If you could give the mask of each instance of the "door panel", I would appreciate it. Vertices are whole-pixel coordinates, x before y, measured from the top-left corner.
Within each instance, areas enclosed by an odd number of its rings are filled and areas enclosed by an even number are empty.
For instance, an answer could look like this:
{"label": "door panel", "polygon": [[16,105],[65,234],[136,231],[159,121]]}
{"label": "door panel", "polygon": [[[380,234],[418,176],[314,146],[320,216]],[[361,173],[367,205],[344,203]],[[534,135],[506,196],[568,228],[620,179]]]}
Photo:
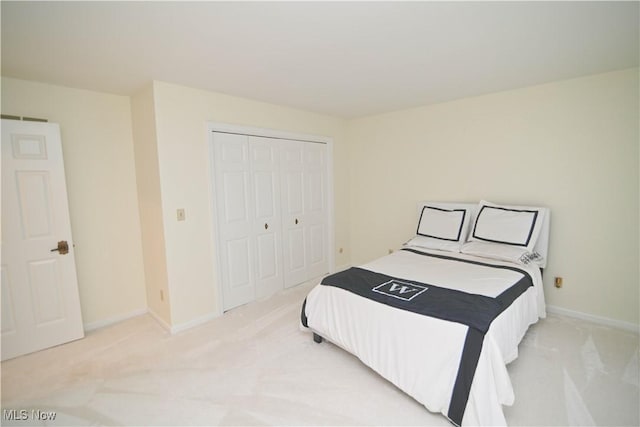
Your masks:
{"label": "door panel", "polygon": [[10,291],[11,285],[9,277],[8,268],[4,265],[1,266],[1,299],[2,297],[1,305],[2,309],[1,320],[1,331],[3,336],[12,333],[16,333],[15,324],[15,320],[14,313],[15,309],[13,305],[14,301]]}
{"label": "door panel", "polygon": [[300,168],[303,163],[303,152],[299,142],[295,141],[284,141],[281,143],[282,147],[282,155],[283,163],[287,165],[287,167],[296,167]]}
{"label": "door panel", "polygon": [[255,168],[260,169],[265,168],[270,169],[273,165],[277,163],[277,147],[275,144],[278,142],[270,138],[250,137],[252,160],[252,164]]}
{"label": "door panel", "polygon": [[283,250],[284,254],[284,279],[285,287],[295,286],[307,280],[307,274],[305,258],[306,247],[305,243],[304,222],[305,204],[303,143],[295,141],[282,141],[281,146],[281,178],[284,189],[282,198],[283,214],[282,218],[284,238]]}
{"label": "door panel", "polygon": [[305,144],[304,156],[305,162],[304,168],[306,181],[305,192],[305,223],[307,254],[306,260],[309,278],[319,277],[328,273],[328,262],[327,219],[328,198],[326,188],[326,146],[319,144]]}
{"label": "door panel", "polygon": [[229,287],[235,290],[251,286],[250,267],[250,259],[247,255],[249,252],[249,242],[247,238],[240,238],[242,239],[228,240],[226,244],[229,276]]}
{"label": "door panel", "polygon": [[326,229],[324,224],[319,223],[317,224],[313,224],[308,227],[308,237],[307,245],[309,278],[316,278],[324,275],[328,273],[328,266],[326,242]]}
{"label": "door panel", "polygon": [[302,215],[304,211],[304,180],[302,171],[294,171],[284,173],[284,179],[287,191],[287,202],[285,206],[286,212],[289,216]]}
{"label": "door panel", "polygon": [[222,172],[224,192],[223,192],[225,212],[225,221],[228,223],[239,221],[247,221],[249,216],[246,196],[248,183],[246,181],[247,172],[241,171],[227,171]]}
{"label": "door panel", "polygon": [[46,139],[44,135],[29,135],[15,132],[11,134],[12,153],[14,159],[21,160],[33,159],[40,160],[47,160]]}
{"label": "door panel", "polygon": [[[304,271],[306,267],[305,260],[305,250],[297,250],[295,251],[290,251],[289,256],[289,264],[292,272],[301,272],[306,278],[306,271]],[[304,248],[304,232],[303,227],[298,227],[290,230],[288,234],[289,246],[295,248]]]}
{"label": "door panel", "polygon": [[324,237],[325,232],[323,224],[316,224],[309,227],[309,238],[310,244],[309,257],[310,265],[314,265],[325,261]]}
{"label": "door panel", "polygon": [[292,286],[322,275],[328,272],[328,264],[326,227],[327,217],[326,162],[326,145],[296,141],[285,143],[283,150],[282,179],[286,189],[283,199],[283,224],[285,235],[285,286]]}
{"label": "door panel", "polygon": [[[7,359],[84,337],[77,283],[73,243],[69,214],[59,128],[56,124],[2,120],[2,302],[2,360]],[[51,250],[57,248],[57,242],[65,240],[69,246],[67,254]]]}
{"label": "door panel", "polygon": [[16,179],[22,230],[25,238],[29,239],[41,237],[50,236],[52,232],[52,225],[53,221],[50,200],[50,181],[49,173],[45,171],[29,171],[23,172],[16,172]]}
{"label": "door panel", "polygon": [[257,280],[267,280],[276,276],[279,269],[277,265],[276,248],[276,238],[275,233],[268,233],[257,237],[258,255],[258,271]]}
{"label": "door panel", "polygon": [[253,227],[256,243],[256,269],[257,273],[255,283],[257,298],[263,298],[283,289],[282,242],[281,208],[280,195],[279,162],[279,141],[271,138],[255,137],[249,137],[251,160],[251,170],[254,185],[255,217]]}
{"label": "door panel", "polygon": [[[228,310],[242,303],[267,296],[285,287],[293,286],[328,272],[326,160],[326,145],[320,144],[271,138],[213,132],[214,150],[214,172],[216,184],[219,238],[223,242],[233,239],[246,238],[248,243],[242,249],[236,248],[233,255],[221,242],[220,260],[230,270],[232,266],[228,264],[230,256],[236,257],[234,268],[238,269],[232,279],[229,272],[222,271],[224,308]],[[243,278],[243,292],[241,297],[236,290],[239,276]],[[247,265],[248,273],[244,276],[240,276],[238,265]]]}
{"label": "door panel", "polygon": [[323,177],[322,171],[311,171],[307,173],[307,181],[308,185],[307,190],[307,212],[322,215],[324,214],[324,207],[325,203]]}
{"label": "door panel", "polygon": [[272,171],[258,171],[253,173],[255,193],[256,219],[261,220],[267,220],[274,217],[276,208],[274,201],[275,190],[274,175]]}
{"label": "door panel", "polygon": [[36,318],[36,326],[41,326],[46,323],[64,319],[64,309],[61,307],[59,295],[61,285],[57,262],[54,258],[42,260],[29,262],[28,267],[29,286],[35,310]]}
{"label": "door panel", "polygon": [[214,161],[214,169],[215,173],[214,182],[217,196],[218,226],[217,230],[219,235],[220,251],[219,255],[222,268],[221,274],[223,297],[223,310],[227,310],[254,300],[255,294],[253,271],[255,249],[252,239],[251,221],[253,209],[251,197],[250,162],[247,136],[241,135],[218,133],[214,133],[213,137]]}
{"label": "door panel", "polygon": [[220,147],[222,162],[228,167],[233,167],[234,165],[237,167],[243,168],[247,161],[247,155],[246,136],[239,135],[219,134],[215,137],[222,142]]}

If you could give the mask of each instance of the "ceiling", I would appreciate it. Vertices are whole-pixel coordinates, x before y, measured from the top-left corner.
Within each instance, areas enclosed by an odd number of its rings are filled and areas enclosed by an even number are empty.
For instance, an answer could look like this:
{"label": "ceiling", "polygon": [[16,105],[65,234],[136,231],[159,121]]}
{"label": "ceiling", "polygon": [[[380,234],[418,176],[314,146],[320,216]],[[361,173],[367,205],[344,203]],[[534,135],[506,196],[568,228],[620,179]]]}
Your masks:
{"label": "ceiling", "polygon": [[13,2],[1,1],[2,72],[4,76],[125,95],[133,94],[153,79],[307,110],[339,117],[352,118],[626,68],[639,66],[639,2]]}

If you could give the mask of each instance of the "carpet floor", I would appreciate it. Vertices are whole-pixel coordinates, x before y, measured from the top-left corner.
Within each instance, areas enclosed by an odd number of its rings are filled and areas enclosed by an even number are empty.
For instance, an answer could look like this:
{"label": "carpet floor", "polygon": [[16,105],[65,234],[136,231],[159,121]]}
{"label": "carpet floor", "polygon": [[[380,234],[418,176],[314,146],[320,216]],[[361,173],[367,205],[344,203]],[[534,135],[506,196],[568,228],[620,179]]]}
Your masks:
{"label": "carpet floor", "polygon": [[[330,343],[314,344],[310,333],[299,330],[299,316],[302,301],[312,284],[306,284],[279,293],[272,297],[237,308],[210,322],[175,335],[169,335],[150,315],[144,315],[89,333],[81,340],[3,362],[1,376],[3,425],[417,425],[450,426],[442,415],[433,414],[361,363],[356,358]],[[639,337],[633,333],[556,315],[550,315],[531,327],[520,346],[519,358],[508,366],[515,393],[515,405],[504,408],[508,425],[581,425],[639,425]]]}

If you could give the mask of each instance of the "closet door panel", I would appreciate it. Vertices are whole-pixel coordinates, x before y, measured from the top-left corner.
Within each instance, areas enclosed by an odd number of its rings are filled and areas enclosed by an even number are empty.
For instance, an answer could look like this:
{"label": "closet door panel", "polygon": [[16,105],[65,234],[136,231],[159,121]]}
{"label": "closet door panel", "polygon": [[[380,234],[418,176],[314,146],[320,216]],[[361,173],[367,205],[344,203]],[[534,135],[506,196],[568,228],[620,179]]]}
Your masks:
{"label": "closet door panel", "polygon": [[247,203],[247,188],[249,183],[247,181],[247,173],[244,171],[224,171],[222,175],[224,214],[224,221],[229,224],[238,223],[246,223],[249,219],[249,215]]}
{"label": "closet door panel", "polygon": [[283,177],[286,189],[287,201],[284,207],[286,215],[293,217],[303,215],[304,211],[304,179],[302,171],[292,171],[290,172],[286,172]]}
{"label": "closet door panel", "polygon": [[214,167],[216,172],[214,182],[217,196],[218,228],[220,247],[220,258],[222,270],[223,310],[227,310],[255,299],[255,290],[253,273],[255,261],[255,252],[252,229],[253,204],[251,196],[252,190],[248,141],[246,136],[220,133],[214,133]]}
{"label": "closet door panel", "polygon": [[305,206],[306,261],[309,278],[316,278],[328,273],[327,244],[327,203],[328,199],[326,185],[326,145],[309,143],[304,145]]}
{"label": "closet door panel", "polygon": [[322,216],[325,212],[325,192],[323,179],[324,175],[322,171],[318,170],[312,170],[307,173],[307,177],[306,210],[307,214],[316,214]]}
{"label": "closet door panel", "polygon": [[284,287],[294,286],[327,273],[328,267],[326,144],[214,132],[214,154],[215,184],[224,310],[273,294]]}
{"label": "closet door panel", "polygon": [[255,217],[253,222],[253,226],[256,242],[256,276],[255,281],[256,297],[260,298],[268,296],[283,288],[281,204],[279,166],[279,141],[269,138],[249,137],[249,145],[254,194]]}
{"label": "closet door panel", "polygon": [[285,287],[290,287],[302,283],[308,279],[306,257],[306,239],[304,225],[305,203],[305,189],[303,147],[306,144],[295,141],[282,141],[281,146],[281,182],[283,189],[282,201],[283,213],[282,217],[284,241],[284,279]]}
{"label": "closet door panel", "polygon": [[257,259],[258,267],[256,280],[264,282],[278,277],[280,272],[278,261],[279,257],[276,255],[277,249],[277,236],[273,233],[268,233],[257,237]]}
{"label": "closet door panel", "polygon": [[[306,280],[306,274],[305,251],[298,250],[289,251],[288,259],[291,272],[297,272],[303,275],[302,281]],[[288,243],[290,248],[302,248],[305,244],[305,236],[303,227],[294,227],[296,228],[291,228],[288,234]]]}
{"label": "closet door panel", "polygon": [[247,255],[249,251],[250,245],[248,237],[234,240],[228,240],[226,243],[227,263],[227,267],[229,275],[228,280],[229,287],[233,290],[241,289],[251,285],[251,279],[250,272],[251,270],[250,259]]}
{"label": "closet door panel", "polygon": [[255,194],[256,219],[261,220],[261,219],[268,220],[273,219],[276,215],[276,206],[274,203],[274,195],[276,192],[274,178],[276,178],[272,172],[268,171],[256,171],[253,175]]}
{"label": "closet door panel", "polygon": [[[314,224],[309,227],[308,240],[309,238],[309,265],[312,267],[317,265],[326,261],[325,252],[324,235],[327,233],[323,224]],[[310,275],[313,277],[323,274],[323,271],[315,275]]]}

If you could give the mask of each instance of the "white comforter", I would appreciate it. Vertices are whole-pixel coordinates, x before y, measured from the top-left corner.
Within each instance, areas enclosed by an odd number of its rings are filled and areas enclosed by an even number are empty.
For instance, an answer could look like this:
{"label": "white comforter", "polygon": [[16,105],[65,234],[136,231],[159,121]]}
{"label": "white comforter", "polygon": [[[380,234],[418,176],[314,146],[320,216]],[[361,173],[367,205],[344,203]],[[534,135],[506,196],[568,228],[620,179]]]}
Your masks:
{"label": "white comforter", "polygon": [[[447,415],[467,330],[466,325],[430,317],[391,307],[362,297],[337,287],[318,285],[308,294],[305,309],[309,328],[323,337],[360,358],[364,363],[421,403],[429,410]],[[513,404],[514,396],[506,365],[518,356],[518,345],[529,326],[545,315],[545,308],[541,274],[538,267],[495,261],[456,253],[459,258],[497,265],[510,265],[530,273],[535,283],[494,320],[486,334],[461,425],[507,425],[501,406]],[[425,256],[405,251],[399,251],[359,267],[365,269],[395,277],[492,297],[497,296],[519,279],[523,274],[506,269],[494,269],[472,264]],[[424,252],[452,256],[451,253],[419,249]]]}

